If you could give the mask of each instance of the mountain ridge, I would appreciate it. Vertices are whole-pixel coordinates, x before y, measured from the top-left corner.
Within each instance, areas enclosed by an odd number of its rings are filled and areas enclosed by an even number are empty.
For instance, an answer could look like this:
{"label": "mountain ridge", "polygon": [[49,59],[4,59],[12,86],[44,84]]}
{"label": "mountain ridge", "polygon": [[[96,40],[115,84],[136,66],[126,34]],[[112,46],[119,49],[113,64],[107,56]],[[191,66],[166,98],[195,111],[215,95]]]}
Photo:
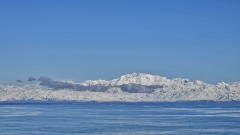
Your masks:
{"label": "mountain ridge", "polygon": [[166,84],[173,80],[177,81],[178,80],[184,80],[191,81],[188,79],[182,78],[178,78],[168,79],[165,77],[157,75],[154,75],[142,73],[137,73],[133,72],[135,73],[123,75],[118,78],[112,80],[106,81],[108,80],[100,80],[102,79],[96,80],[88,80],[82,83],[79,83],[85,86],[101,84],[99,85],[109,85],[114,86],[119,85],[132,83],[136,84],[147,85],[163,85],[164,82]]}
{"label": "mountain ridge", "polygon": [[43,77],[40,78],[41,83],[33,85],[26,85],[21,87],[17,86],[8,86],[0,85],[0,101],[25,100],[55,100],[60,101],[64,100],[77,101],[97,101],[101,102],[106,101],[108,102],[113,101],[134,102],[163,101],[196,101],[201,100],[224,101],[240,101],[240,82],[234,82],[230,83],[220,82],[216,84],[208,84],[203,82],[199,80],[192,81],[188,79],[182,78],[178,78],[168,79],[165,77],[160,76],[141,73],[133,73],[131,74],[127,74],[115,79],[109,81],[105,80],[88,80],[82,83],[75,83],[71,81],[55,81],[49,78]]}

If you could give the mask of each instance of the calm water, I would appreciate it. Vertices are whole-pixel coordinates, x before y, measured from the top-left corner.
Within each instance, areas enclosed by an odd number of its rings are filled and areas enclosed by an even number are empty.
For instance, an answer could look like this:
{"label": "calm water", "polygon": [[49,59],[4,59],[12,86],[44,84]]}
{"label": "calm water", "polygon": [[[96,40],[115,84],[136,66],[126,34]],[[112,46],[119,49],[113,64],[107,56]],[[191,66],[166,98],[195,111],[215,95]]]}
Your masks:
{"label": "calm water", "polygon": [[43,103],[0,103],[0,135],[11,134],[15,134],[17,135],[22,134],[26,135],[41,134],[47,135],[62,134],[67,134],[71,135],[80,134],[104,134],[108,135],[115,134],[131,135],[146,134],[146,135],[153,134],[190,135],[205,134],[214,135],[212,134],[221,135],[240,135],[240,102],[199,102],[155,103],[102,103],[90,102],[86,103],[64,102],[59,103],[49,102]]}

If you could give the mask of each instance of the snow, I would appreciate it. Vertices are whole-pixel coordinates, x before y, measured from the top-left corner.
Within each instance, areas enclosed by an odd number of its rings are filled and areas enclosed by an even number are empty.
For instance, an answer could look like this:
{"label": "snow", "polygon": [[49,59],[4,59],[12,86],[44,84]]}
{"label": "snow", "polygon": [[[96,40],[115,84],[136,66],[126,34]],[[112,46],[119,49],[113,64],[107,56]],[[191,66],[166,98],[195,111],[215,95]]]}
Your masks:
{"label": "snow", "polygon": [[[194,81],[190,81],[189,79],[180,78],[168,79],[165,77],[154,75],[139,73],[131,73],[109,81],[105,80],[90,80],[80,83],[85,86],[100,85],[109,86],[107,91],[103,92],[84,91],[80,91],[69,89],[63,89],[57,90],[43,86],[38,84],[32,85],[18,86],[0,85],[0,101],[25,100],[36,100],[40,101],[47,100],[55,100],[60,101],[64,100],[71,101],[82,101],[80,102],[91,101],[105,102],[116,101],[128,102],[155,101],[193,101],[202,100],[225,101],[229,101],[233,100],[238,101],[240,100],[240,82],[236,82],[230,83],[221,82],[215,85],[205,83],[199,80]],[[152,93],[129,93],[122,90],[119,86],[125,84],[138,84],[146,86],[158,85],[164,86],[160,88],[155,88]],[[71,81],[67,81],[70,83],[75,83]]]}
{"label": "snow", "polygon": [[118,86],[120,85],[133,83],[136,84],[146,85],[148,86],[153,85],[157,85],[170,84],[171,82],[172,81],[166,78],[167,77],[162,77],[157,75],[153,75],[140,73],[134,73],[130,74],[123,75],[119,78],[117,78],[109,81],[103,80],[89,80],[85,82],[82,83],[82,85],[87,86],[100,84],[101,85],[107,86],[108,85],[114,86]]}
{"label": "snow", "polygon": [[109,85],[109,81],[103,80],[90,80],[86,81],[82,83],[80,83],[84,86],[98,85],[99,83],[99,85],[108,86]]}

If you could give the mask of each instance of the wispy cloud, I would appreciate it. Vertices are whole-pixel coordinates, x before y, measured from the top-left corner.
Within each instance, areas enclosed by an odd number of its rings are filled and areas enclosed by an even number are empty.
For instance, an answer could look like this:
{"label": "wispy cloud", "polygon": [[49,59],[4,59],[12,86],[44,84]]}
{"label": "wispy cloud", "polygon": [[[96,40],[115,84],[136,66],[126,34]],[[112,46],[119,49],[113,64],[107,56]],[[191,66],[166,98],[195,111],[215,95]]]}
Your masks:
{"label": "wispy cloud", "polygon": [[31,76],[28,78],[28,81],[32,81],[30,82],[37,80]]}
{"label": "wispy cloud", "polygon": [[15,80],[18,82],[24,82],[21,80]]}

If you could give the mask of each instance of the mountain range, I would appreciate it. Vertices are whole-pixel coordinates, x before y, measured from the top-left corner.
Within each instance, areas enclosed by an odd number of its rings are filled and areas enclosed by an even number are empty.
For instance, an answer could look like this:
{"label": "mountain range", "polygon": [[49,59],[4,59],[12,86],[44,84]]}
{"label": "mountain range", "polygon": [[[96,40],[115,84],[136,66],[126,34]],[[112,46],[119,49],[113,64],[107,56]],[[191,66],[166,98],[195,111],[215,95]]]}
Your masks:
{"label": "mountain range", "polygon": [[211,84],[205,83],[199,80],[192,81],[188,79],[181,78],[177,78],[169,79],[165,77],[160,76],[141,73],[133,73],[131,74],[127,74],[115,79],[109,81],[105,80],[89,80],[82,83],[76,83],[68,81],[53,81],[52,79],[44,77],[40,77],[40,83],[33,85],[18,86],[0,85],[0,101],[30,100],[45,101],[45,100],[68,101],[78,101],[83,102],[88,101],[109,102],[113,101],[130,102],[148,102],[152,101],[156,102],[167,101],[199,101],[203,100],[216,101],[240,101],[240,82],[236,82],[230,83],[221,82],[216,84]]}

